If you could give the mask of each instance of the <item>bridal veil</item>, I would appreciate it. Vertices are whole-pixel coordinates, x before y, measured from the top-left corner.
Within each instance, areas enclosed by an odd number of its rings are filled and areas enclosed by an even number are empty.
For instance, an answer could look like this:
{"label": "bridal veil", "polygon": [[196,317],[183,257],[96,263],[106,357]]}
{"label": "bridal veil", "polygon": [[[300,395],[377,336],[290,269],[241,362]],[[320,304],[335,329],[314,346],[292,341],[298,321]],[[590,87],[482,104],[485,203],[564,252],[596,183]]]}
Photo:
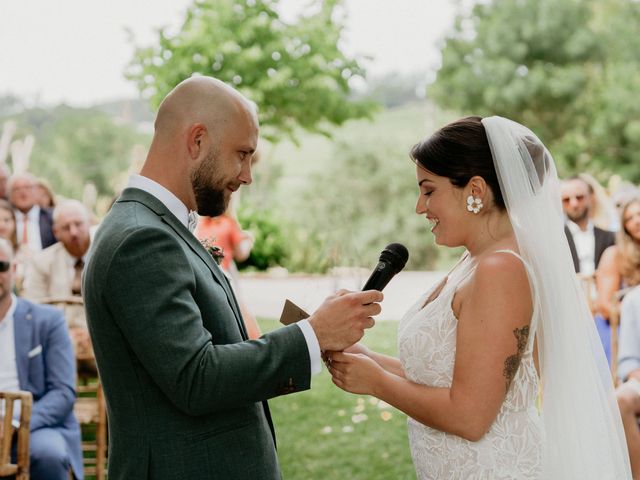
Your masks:
{"label": "bridal veil", "polygon": [[560,199],[559,184],[553,159],[541,141],[526,127],[505,118],[495,116],[482,119],[489,142],[501,189],[521,254],[531,267],[530,278],[533,298],[539,303],[538,314],[532,321],[532,332],[536,333],[542,385],[541,419],[545,428],[543,479],[622,479],[631,478],[626,442],[609,369],[582,289],[577,280],[563,228],[564,220]]}

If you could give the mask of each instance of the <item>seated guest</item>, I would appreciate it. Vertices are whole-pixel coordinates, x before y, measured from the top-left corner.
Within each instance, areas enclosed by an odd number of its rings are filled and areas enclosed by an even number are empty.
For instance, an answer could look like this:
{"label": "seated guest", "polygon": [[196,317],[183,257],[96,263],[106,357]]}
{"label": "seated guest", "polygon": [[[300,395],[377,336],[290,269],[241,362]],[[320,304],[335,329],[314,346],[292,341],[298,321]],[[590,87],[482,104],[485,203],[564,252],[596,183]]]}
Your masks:
{"label": "seated guest", "polygon": [[566,217],[565,230],[574,264],[575,271],[587,275],[592,274],[598,267],[602,255],[606,248],[615,243],[615,236],[613,232],[601,229],[594,225],[591,219],[591,213],[595,209],[594,202],[595,194],[590,184],[580,177],[574,177],[563,181],[561,185],[561,194],[563,209]]}
{"label": "seated guest", "polygon": [[[90,245],[90,229],[89,213],[82,203],[76,200],[64,200],[53,211],[53,230],[58,242],[33,255],[26,269],[23,293],[24,297],[35,301],[52,300],[64,300],[74,296],[80,296],[81,276],[84,267],[85,257]],[[78,356],[92,356],[92,352],[82,303],[68,304],[65,308],[65,316],[70,329],[74,347]]]}
{"label": "seated guest", "polygon": [[67,480],[71,470],[77,479],[83,478],[80,428],[73,412],[76,379],[75,360],[64,318],[61,312],[53,307],[37,305],[11,294],[14,275],[13,252],[10,244],[4,239],[0,240],[0,390],[12,391],[25,390],[33,394],[33,406],[30,423],[30,478],[34,480]]}
{"label": "seated guest", "polygon": [[89,213],[82,203],[76,200],[64,200],[53,210],[53,231],[58,242],[35,254],[28,266],[24,286],[24,297],[37,301],[47,298],[64,298],[74,295],[80,295],[80,278],[84,266],[85,256],[90,246],[90,224]]}
{"label": "seated guest", "polygon": [[640,478],[640,429],[638,423],[638,417],[640,413],[640,287],[636,287],[627,294],[622,302],[621,313],[621,319],[618,357],[619,361],[617,374],[620,380],[624,382],[617,390],[616,394],[621,414],[630,456],[633,478]]}
{"label": "seated guest", "polygon": [[609,322],[614,294],[620,289],[635,286],[640,284],[640,197],[630,198],[622,207],[620,219],[621,228],[616,235],[616,243],[604,251],[596,276],[597,302],[597,314],[595,318],[596,324],[608,358],[610,349],[610,327]]}
{"label": "seated guest", "polygon": [[618,232],[615,245],[610,247],[603,253],[596,277],[596,281],[598,293],[598,312],[606,319],[610,317],[613,296],[620,288],[635,286],[640,284],[640,197],[636,197],[629,200],[623,205],[621,213],[621,228]]}
{"label": "seated guest", "polygon": [[36,178],[29,173],[15,174],[10,178],[8,186],[10,200],[13,206],[16,217],[16,229],[18,242],[22,248],[26,248],[32,252],[37,252],[57,242],[52,229],[52,218],[50,210],[41,208],[38,203],[39,196],[36,189],[37,183]]}

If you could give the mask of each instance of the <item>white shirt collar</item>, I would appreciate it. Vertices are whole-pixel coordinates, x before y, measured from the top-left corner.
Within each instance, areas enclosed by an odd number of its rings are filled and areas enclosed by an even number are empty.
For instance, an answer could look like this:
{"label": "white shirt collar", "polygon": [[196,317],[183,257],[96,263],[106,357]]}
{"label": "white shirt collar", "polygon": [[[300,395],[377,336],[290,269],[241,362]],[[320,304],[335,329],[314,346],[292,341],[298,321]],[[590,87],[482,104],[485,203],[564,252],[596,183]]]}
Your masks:
{"label": "white shirt collar", "polygon": [[578,225],[574,222],[569,219],[567,219],[567,225],[570,231],[573,235],[580,234],[593,234],[594,230],[594,226],[592,221],[590,219],[588,222],[587,227],[585,231],[582,231]]}
{"label": "white shirt collar", "polygon": [[147,177],[135,174],[130,176],[127,188],[136,188],[144,191],[152,195],[167,207],[168,210],[188,228],[189,212],[185,204],[180,200],[171,192],[163,186]]}
{"label": "white shirt collar", "polygon": [[11,303],[4,317],[0,323],[0,327],[2,327],[6,328],[6,327],[9,323],[13,323],[14,314],[17,306],[17,299],[15,295],[11,293]]}
{"label": "white shirt collar", "polygon": [[[34,222],[39,223],[40,207],[39,205],[34,205],[26,214],[27,218],[29,222]],[[19,221],[23,221],[25,214],[19,210],[16,209],[15,211],[17,215],[16,216]]]}

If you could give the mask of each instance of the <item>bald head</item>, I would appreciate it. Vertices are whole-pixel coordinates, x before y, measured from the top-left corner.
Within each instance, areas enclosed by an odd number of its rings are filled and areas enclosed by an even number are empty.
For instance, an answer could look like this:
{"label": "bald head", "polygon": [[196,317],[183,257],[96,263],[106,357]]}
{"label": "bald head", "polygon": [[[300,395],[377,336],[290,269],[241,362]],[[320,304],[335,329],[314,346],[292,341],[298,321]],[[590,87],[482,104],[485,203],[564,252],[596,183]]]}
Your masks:
{"label": "bald head", "polygon": [[208,215],[226,205],[230,195],[242,185],[251,183],[250,161],[257,147],[258,137],[258,121],[255,105],[230,86],[212,77],[196,76],[183,81],[170,92],[161,104],[156,118],[154,137],[141,174],[155,181],[173,193],[191,210],[198,210],[199,214]]}
{"label": "bald head", "polygon": [[65,200],[55,207],[53,214],[53,233],[72,257],[80,258],[87,252],[90,242],[90,224],[88,211],[82,203],[76,200]]}
{"label": "bald head", "polygon": [[255,106],[240,93],[220,80],[210,77],[196,76],[183,81],[174,88],[165,98],[160,105],[155,124],[156,135],[166,138],[180,133],[194,123],[200,123],[206,125],[212,135],[218,136],[240,116],[250,116],[256,118]]}

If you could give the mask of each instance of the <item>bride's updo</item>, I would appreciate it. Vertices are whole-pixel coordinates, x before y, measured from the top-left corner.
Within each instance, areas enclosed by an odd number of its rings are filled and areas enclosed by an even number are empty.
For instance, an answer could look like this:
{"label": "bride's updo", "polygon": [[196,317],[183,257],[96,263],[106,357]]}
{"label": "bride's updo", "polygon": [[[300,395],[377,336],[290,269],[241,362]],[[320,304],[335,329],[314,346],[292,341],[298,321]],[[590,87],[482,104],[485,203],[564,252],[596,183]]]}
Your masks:
{"label": "bride's updo", "polygon": [[470,116],[455,121],[441,128],[432,135],[414,146],[410,152],[411,159],[421,167],[436,175],[448,178],[453,185],[460,188],[464,188],[472,177],[479,176],[483,178],[491,190],[497,207],[501,210],[506,210],[505,204],[497,176],[486,132],[479,116]]}

